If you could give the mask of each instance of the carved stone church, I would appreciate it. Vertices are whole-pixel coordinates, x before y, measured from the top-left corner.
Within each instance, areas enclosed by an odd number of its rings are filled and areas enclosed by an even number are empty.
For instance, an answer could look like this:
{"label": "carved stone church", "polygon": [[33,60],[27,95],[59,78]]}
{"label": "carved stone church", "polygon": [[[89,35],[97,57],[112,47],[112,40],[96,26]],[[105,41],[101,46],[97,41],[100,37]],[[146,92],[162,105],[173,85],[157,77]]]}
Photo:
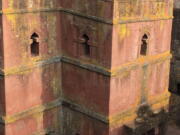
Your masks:
{"label": "carved stone church", "polygon": [[0,111],[0,135],[180,135],[180,108],[178,107],[180,104],[180,39],[180,2],[171,0],[15,0],[0,0]]}

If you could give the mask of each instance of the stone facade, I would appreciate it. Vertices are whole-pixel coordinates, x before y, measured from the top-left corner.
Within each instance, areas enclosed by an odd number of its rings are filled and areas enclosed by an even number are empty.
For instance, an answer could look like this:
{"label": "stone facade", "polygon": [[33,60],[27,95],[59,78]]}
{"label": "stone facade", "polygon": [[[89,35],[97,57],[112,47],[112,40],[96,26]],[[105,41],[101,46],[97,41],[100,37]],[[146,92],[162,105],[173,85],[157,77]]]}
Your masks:
{"label": "stone facade", "polygon": [[90,0],[16,0],[3,0],[1,5],[2,11],[0,18],[0,78],[0,114],[1,116],[0,135],[89,135],[147,135],[164,134],[165,121],[166,121],[170,95],[168,91],[169,80],[170,60],[171,56],[170,51],[173,0]]}
{"label": "stone facade", "polygon": [[[62,19],[62,50],[63,54],[62,71],[63,116],[63,135],[93,135],[97,134],[102,135],[113,135],[156,134],[154,133],[162,134],[162,130],[164,126],[166,114],[169,102],[169,94],[168,90],[169,78],[170,49],[171,35],[172,15],[173,1],[169,0],[156,1],[128,0],[112,0],[96,1],[98,0],[72,2],[71,0],[62,1],[62,9],[68,9],[68,12],[73,12],[73,14],[62,13]],[[90,49],[87,52],[87,43]]]}
{"label": "stone facade", "polygon": [[14,135],[59,134],[60,127],[61,123],[59,122],[60,102],[61,78],[61,64],[59,61],[61,55],[60,32],[60,24],[59,13],[51,10],[57,8],[58,4],[55,0],[46,0],[40,1],[34,0],[2,0],[2,11],[0,17],[0,27],[1,31],[0,42],[0,61],[1,71],[0,88],[1,96],[0,107],[1,123],[4,127],[1,131],[0,135]]}

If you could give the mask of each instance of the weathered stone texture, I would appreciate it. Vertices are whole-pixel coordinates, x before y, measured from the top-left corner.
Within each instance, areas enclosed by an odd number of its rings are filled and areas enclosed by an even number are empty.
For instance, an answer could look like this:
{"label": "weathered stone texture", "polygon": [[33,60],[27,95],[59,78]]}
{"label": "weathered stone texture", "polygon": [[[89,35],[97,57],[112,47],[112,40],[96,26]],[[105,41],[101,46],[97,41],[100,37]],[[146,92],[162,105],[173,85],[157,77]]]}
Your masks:
{"label": "weathered stone texture", "polygon": [[[129,0],[121,1],[117,0],[113,1],[113,15],[112,19],[108,18],[107,15],[103,15],[99,16],[95,10],[88,10],[91,5],[89,1],[84,4],[85,0],[83,0],[81,6],[76,4],[78,3],[70,1],[74,4],[65,5],[61,4],[65,7],[69,6],[70,11],[74,11],[73,16],[65,13],[63,13],[62,30],[65,31],[66,35],[62,35],[64,43],[62,43],[62,51],[65,56],[68,56],[68,58],[71,63],[63,63],[62,70],[62,88],[63,96],[68,104],[65,104],[63,108],[69,107],[73,110],[80,112],[109,125],[109,135],[124,135],[127,133],[124,130],[123,125],[128,125],[129,123],[133,123],[137,116],[136,112],[141,105],[145,104],[149,105],[152,111],[156,113],[161,110],[167,110],[169,99],[168,84],[169,75],[170,52],[172,13],[173,1],[169,0],[157,1],[133,1]],[[81,42],[81,38],[85,33],[89,38],[88,42],[92,48],[90,56],[83,55],[83,50]],[[145,33],[149,38],[148,42],[147,55],[145,56],[140,55],[140,53],[142,38]],[[65,133],[76,131],[80,134],[92,135],[92,132],[84,132],[83,126],[77,129],[76,127],[72,126],[63,129]],[[66,116],[66,112],[64,112],[64,119],[72,123],[76,122],[74,112],[69,111],[71,119]],[[159,119],[159,120],[152,124],[152,128],[155,128],[164,122]],[[102,3],[112,4],[111,1],[102,1]],[[151,8],[145,8],[153,5],[154,8],[153,13]],[[68,33],[73,33],[68,41]],[[77,42],[75,46],[73,40],[74,36]],[[85,120],[80,119],[79,123],[74,125],[78,125]],[[94,72],[101,68],[101,72],[95,73]],[[93,49],[97,44],[97,52]],[[150,130],[147,128],[141,131],[145,131]],[[79,43],[77,40],[79,36]],[[68,45],[72,46],[71,49]],[[69,45],[64,44],[65,42]],[[94,18],[95,16],[99,18]]]}
{"label": "weathered stone texture", "polygon": [[[59,102],[61,86],[61,63],[59,63],[61,54],[60,31],[58,28],[60,24],[60,16],[58,12],[52,12],[58,5],[57,1],[35,1],[31,0],[25,1],[4,0],[1,13],[2,15],[1,19],[0,58],[1,77],[0,82],[0,96],[2,97],[0,103],[1,110],[0,111],[1,116],[0,120],[4,127],[2,135],[21,135],[44,134],[48,134],[52,132],[55,134],[59,134],[60,127],[59,129],[60,122],[59,122],[60,100]],[[34,42],[32,38],[33,33],[38,34],[39,52],[38,56],[33,56],[31,52],[31,46]],[[44,12],[49,9],[50,12]]]}
{"label": "weathered stone texture", "polygon": [[[124,126],[129,127],[138,119],[145,121],[140,124],[147,124],[144,115],[148,114],[148,120],[152,121],[151,126],[142,130],[140,134],[143,134],[151,128],[156,128],[164,122],[161,118],[161,112],[163,112],[162,116],[166,115],[169,98],[168,88],[169,64],[171,56],[170,49],[173,0],[90,0],[3,0],[2,9],[2,15],[0,18],[0,96],[0,123],[3,123],[2,135],[55,135],[127,135]],[[144,112],[141,119],[138,113],[142,106],[148,106],[150,112]],[[38,54],[32,54],[32,45],[39,45]],[[142,45],[147,45],[145,49],[145,54],[141,54],[142,49]],[[158,121],[153,121],[153,116],[157,117]]]}

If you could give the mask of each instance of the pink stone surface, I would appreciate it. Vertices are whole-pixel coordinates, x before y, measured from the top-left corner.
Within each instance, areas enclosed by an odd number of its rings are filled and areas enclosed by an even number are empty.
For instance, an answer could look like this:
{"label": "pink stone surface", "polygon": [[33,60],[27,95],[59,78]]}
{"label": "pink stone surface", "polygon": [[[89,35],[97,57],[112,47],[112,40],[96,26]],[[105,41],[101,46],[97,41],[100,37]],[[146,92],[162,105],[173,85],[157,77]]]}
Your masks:
{"label": "pink stone surface", "polygon": [[76,12],[81,12],[79,13],[84,14],[94,16],[100,17],[108,19],[112,19],[113,15],[113,4],[115,4],[111,1],[106,1],[90,0],[92,1],[84,0],[75,0],[77,1],[69,0],[60,0],[60,6],[66,9],[68,9],[72,10]]}
{"label": "pink stone surface", "polygon": [[[39,35],[40,49],[40,55],[37,61],[50,59],[54,56],[59,56],[64,55],[71,58],[80,60],[81,62],[101,66],[108,69],[115,69],[126,63],[136,60],[139,56],[142,35],[147,34],[149,37],[148,56],[156,55],[170,50],[171,30],[172,20],[153,21],[111,25],[113,24],[103,24],[94,20],[98,17],[103,18],[105,22],[112,22],[114,10],[113,4],[116,2],[109,0],[50,0],[38,1],[34,0],[30,1],[24,0],[15,1],[7,0],[3,0],[3,10],[6,11],[28,9],[28,11],[32,11],[44,9],[59,10],[64,12],[46,12],[10,15],[5,15],[0,20],[3,24],[3,34],[4,41],[2,45],[2,39],[0,39],[0,68],[4,67],[7,74],[9,71],[14,72],[27,66],[31,67],[36,58],[32,58],[30,52],[30,47],[31,41],[30,36],[35,32]],[[52,101],[61,96],[60,91],[62,86],[63,98],[64,98],[93,112],[101,114],[104,116],[113,116],[126,111],[132,108],[137,108],[143,95],[148,96],[145,98],[160,96],[168,88],[168,83],[169,61],[147,67],[147,76],[140,65],[137,69],[129,71],[125,71],[121,74],[117,76],[109,77],[65,63],[61,64],[53,64],[32,69],[32,71],[21,74],[5,76],[5,79],[0,79],[0,115],[12,115],[29,109],[37,105],[42,105]],[[73,129],[80,135],[120,135],[125,135],[121,127],[109,129],[108,124],[106,125],[83,114],[64,109],[66,117],[64,115],[66,125],[65,130],[68,132]],[[59,108],[55,111],[51,111],[25,117],[6,126],[5,129],[7,135],[30,135],[44,129],[51,127],[55,127],[58,122]],[[91,53],[89,57],[84,56],[82,45],[80,41],[84,33],[88,35],[91,48]],[[168,14],[167,7],[165,7],[165,14]],[[3,134],[4,131],[0,131],[0,135]],[[85,18],[83,18],[84,15],[89,15]],[[173,131],[170,127],[168,131]],[[143,93],[145,89],[147,92]]]}
{"label": "pink stone surface", "polygon": [[[64,117],[64,126],[62,134],[65,135],[73,134],[78,135],[78,134],[91,135],[110,135],[109,130],[109,126],[106,124],[102,122],[91,117],[88,117],[82,113],[77,112],[67,108],[63,107]],[[67,127],[69,128],[66,128]],[[71,130],[72,129],[74,130]]]}
{"label": "pink stone surface", "polygon": [[[4,58],[3,60],[4,56],[4,49],[3,42],[3,38],[4,37],[0,36],[0,68],[3,68],[4,66]],[[2,34],[2,15],[0,15],[0,31],[1,29],[0,34],[1,36]]]}
{"label": "pink stone surface", "polygon": [[[111,64],[111,45],[112,38],[111,33],[112,35],[112,29],[111,25],[101,25],[101,23],[85,19],[75,16],[73,16],[62,13],[61,17],[63,18],[61,24],[62,24],[61,29],[63,34],[62,35],[62,53],[67,56],[79,59],[79,60],[86,61],[90,63],[93,63],[104,66],[109,68]],[[87,57],[83,55],[84,49],[83,51],[83,46],[80,41],[80,40],[85,33],[89,38],[88,42],[91,46],[91,53],[90,57]]]}
{"label": "pink stone surface", "polygon": [[15,113],[23,111],[28,109],[36,105],[44,104],[54,100],[58,98],[60,95],[60,85],[61,80],[60,75],[61,77],[60,68],[61,70],[60,64],[54,64],[41,68],[37,68],[33,69],[32,68],[33,72],[30,71],[30,72],[23,75],[13,75],[6,77],[5,81],[5,85],[6,91],[5,90],[6,102],[6,112],[8,115],[12,115]]}
{"label": "pink stone surface", "polygon": [[133,70],[128,73],[128,72],[124,74],[124,77],[122,74],[122,77],[116,76],[118,77],[114,77],[111,79],[110,88],[110,97],[109,110],[110,116],[116,115],[123,112],[133,108],[133,107],[137,106],[137,105],[140,101],[141,92],[140,94],[142,79],[141,81],[142,72],[140,68],[139,69]]}
{"label": "pink stone surface", "polygon": [[10,68],[18,66],[23,65],[28,62],[32,62],[32,59],[30,51],[30,46],[32,42],[31,37],[31,36],[34,32],[38,34],[39,36],[40,55],[38,56],[41,58],[51,58],[52,56],[56,56],[60,55],[61,49],[61,44],[60,40],[61,38],[60,29],[56,28],[59,27],[60,23],[60,15],[57,13],[41,13],[43,14],[36,13],[38,14],[33,14],[21,15],[21,14],[14,16],[13,21],[9,15],[3,17],[3,29],[6,29],[3,31],[4,43],[4,68]]}
{"label": "pink stone surface", "polygon": [[50,0],[38,1],[34,0],[27,2],[26,0],[22,0],[14,2],[13,0],[13,2],[10,0],[0,0],[4,3],[2,5],[4,6],[1,6],[5,9],[13,8],[16,9],[31,9],[46,8],[54,8],[58,6],[60,1],[58,0],[54,0],[48,1]]}
{"label": "pink stone surface", "polygon": [[149,72],[149,77],[148,84],[147,82],[149,92],[149,96],[159,96],[164,93],[163,92],[167,91],[167,90],[169,86],[169,70],[170,64],[169,66],[169,61],[166,61],[161,63],[155,64],[154,63],[151,67],[150,65]]}
{"label": "pink stone surface", "polygon": [[63,96],[68,99],[74,103],[79,104],[90,110],[92,110],[101,114],[107,115],[108,114],[109,102],[109,90],[110,84],[109,86],[110,81],[108,77],[105,77],[101,75],[94,72],[89,71],[84,69],[81,69],[72,65],[67,64],[63,64],[62,67],[62,75],[63,77],[62,82]]}
{"label": "pink stone surface", "polygon": [[38,132],[41,132],[45,130],[45,129],[49,129],[55,132],[56,133],[58,132],[57,129],[55,129],[57,125],[57,119],[58,121],[57,113],[58,115],[57,111],[59,108],[55,109],[52,109],[54,110],[44,112],[44,114],[40,113],[34,114],[36,115],[31,115],[22,119],[18,120],[15,122],[7,125],[5,130],[5,134],[8,135],[27,135],[38,134]]}
{"label": "pink stone surface", "polygon": [[168,20],[164,21],[157,21],[147,22],[131,23],[119,25],[115,25],[113,28],[113,32],[112,59],[112,68],[114,68],[120,66],[120,65],[125,63],[130,62],[138,58],[139,58],[139,53],[141,42],[142,36],[147,33],[149,34],[149,42],[147,55],[156,55],[170,50],[171,34],[171,28],[172,22],[171,20]]}

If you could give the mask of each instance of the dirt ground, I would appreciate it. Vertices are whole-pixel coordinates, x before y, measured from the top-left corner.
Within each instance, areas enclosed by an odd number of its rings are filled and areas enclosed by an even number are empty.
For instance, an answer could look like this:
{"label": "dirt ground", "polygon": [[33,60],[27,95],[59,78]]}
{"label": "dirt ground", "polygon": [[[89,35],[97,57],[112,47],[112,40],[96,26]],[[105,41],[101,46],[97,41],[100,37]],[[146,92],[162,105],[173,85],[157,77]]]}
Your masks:
{"label": "dirt ground", "polygon": [[174,125],[172,125],[172,124],[168,126],[168,129],[166,135],[180,135],[180,127],[178,127]]}

